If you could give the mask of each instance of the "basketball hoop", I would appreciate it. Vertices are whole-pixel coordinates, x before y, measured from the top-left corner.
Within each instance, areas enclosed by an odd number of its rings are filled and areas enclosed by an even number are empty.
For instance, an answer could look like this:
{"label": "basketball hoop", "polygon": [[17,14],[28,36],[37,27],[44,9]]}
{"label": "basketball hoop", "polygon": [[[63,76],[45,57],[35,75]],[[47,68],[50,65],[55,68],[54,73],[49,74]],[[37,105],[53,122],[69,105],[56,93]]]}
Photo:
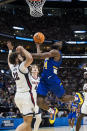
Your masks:
{"label": "basketball hoop", "polygon": [[43,16],[43,14],[42,10],[43,6],[46,1],[47,0],[26,0],[27,3],[30,9],[30,15],[34,17],[39,17]]}

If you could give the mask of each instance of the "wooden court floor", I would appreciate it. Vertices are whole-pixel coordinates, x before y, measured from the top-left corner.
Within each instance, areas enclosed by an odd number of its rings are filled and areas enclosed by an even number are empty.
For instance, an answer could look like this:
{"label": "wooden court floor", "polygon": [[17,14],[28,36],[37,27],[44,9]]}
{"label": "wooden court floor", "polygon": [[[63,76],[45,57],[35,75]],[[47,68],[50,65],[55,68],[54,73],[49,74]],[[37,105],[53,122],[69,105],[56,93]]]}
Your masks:
{"label": "wooden court floor", "polygon": [[[47,128],[48,127],[44,128],[40,128],[38,131],[70,131],[70,127],[68,126],[63,126],[59,127],[53,127],[49,128],[51,127]],[[87,131],[87,125],[84,125],[83,127],[82,125],[80,131]],[[14,130],[0,130],[1,131],[16,131]]]}
{"label": "wooden court floor", "polygon": [[[70,127],[68,126],[62,126],[60,127],[47,128],[42,128],[38,131],[70,131]],[[87,125],[85,125],[81,127],[80,131],[87,131]]]}

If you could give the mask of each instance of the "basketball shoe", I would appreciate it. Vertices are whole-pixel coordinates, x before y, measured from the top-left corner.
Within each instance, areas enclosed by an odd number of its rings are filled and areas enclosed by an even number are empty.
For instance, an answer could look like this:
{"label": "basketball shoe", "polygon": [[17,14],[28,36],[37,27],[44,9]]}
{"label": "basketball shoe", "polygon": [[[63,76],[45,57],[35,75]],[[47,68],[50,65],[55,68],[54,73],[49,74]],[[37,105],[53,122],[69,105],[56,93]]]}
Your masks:
{"label": "basketball shoe", "polygon": [[58,109],[56,108],[54,108],[54,114],[51,113],[50,116],[49,120],[50,124],[54,124],[56,117],[57,112],[58,114]]}

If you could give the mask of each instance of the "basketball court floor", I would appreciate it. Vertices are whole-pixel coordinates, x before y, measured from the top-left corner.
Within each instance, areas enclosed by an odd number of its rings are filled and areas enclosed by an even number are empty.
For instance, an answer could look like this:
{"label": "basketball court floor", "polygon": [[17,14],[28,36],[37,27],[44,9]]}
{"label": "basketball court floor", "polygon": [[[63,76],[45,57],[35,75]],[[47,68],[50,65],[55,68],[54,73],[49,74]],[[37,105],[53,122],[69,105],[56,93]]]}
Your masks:
{"label": "basketball court floor", "polygon": [[[70,127],[68,126],[63,126],[59,127],[55,127],[49,128],[51,127],[47,128],[48,127],[44,128],[40,128],[39,131],[70,131]],[[82,125],[80,131],[87,131],[87,125],[84,125],[83,127]],[[14,130],[2,130],[5,131],[16,131]],[[0,131],[1,131],[1,130],[0,129]]]}

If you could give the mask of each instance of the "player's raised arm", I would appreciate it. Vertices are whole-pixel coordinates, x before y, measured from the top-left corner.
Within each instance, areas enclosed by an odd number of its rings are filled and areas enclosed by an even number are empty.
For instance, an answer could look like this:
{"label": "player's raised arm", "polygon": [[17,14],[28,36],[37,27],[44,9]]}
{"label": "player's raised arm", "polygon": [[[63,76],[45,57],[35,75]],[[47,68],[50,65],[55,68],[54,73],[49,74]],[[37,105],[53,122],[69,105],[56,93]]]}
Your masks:
{"label": "player's raised arm", "polygon": [[8,59],[8,65],[10,65],[9,58],[10,53],[11,54],[14,47],[13,46],[11,42],[12,41],[7,41],[7,46],[9,50]]}
{"label": "player's raised arm", "polygon": [[24,55],[25,59],[24,67],[26,68],[33,62],[33,58],[31,54],[25,49],[21,46],[18,46],[16,49],[16,50],[18,53],[22,53]]}
{"label": "player's raised arm", "polygon": [[60,58],[60,53],[58,49],[61,49],[62,47],[62,41],[58,41],[60,42],[56,42],[52,45],[49,47],[53,48],[51,51],[47,52],[41,53],[40,46],[40,44],[36,44],[37,52],[38,53],[33,53],[32,55],[34,59],[43,59],[47,58],[54,57],[54,60],[58,61]]}
{"label": "player's raised arm", "polygon": [[55,50],[48,51],[50,52],[40,53],[32,53],[33,58],[36,59],[43,59],[53,57],[57,59],[55,60],[59,60],[60,58],[60,52],[59,51],[54,49]]}
{"label": "player's raised arm", "polygon": [[14,46],[12,45],[11,41],[7,41],[7,46],[9,50],[13,50]]}
{"label": "player's raised arm", "polygon": [[39,44],[36,44],[37,53],[41,53],[40,46]]}

